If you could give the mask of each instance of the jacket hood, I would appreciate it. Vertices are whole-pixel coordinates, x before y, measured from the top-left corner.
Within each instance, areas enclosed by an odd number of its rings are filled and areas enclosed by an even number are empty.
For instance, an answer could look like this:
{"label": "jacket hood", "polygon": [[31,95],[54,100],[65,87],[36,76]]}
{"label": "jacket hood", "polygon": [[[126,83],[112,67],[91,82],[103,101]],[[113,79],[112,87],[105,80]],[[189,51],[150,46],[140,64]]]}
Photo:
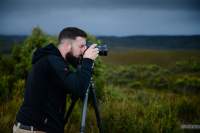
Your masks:
{"label": "jacket hood", "polygon": [[32,64],[34,64],[43,57],[48,55],[52,55],[61,56],[61,54],[57,48],[58,47],[56,47],[52,44],[50,44],[42,48],[38,48],[34,53],[32,59]]}

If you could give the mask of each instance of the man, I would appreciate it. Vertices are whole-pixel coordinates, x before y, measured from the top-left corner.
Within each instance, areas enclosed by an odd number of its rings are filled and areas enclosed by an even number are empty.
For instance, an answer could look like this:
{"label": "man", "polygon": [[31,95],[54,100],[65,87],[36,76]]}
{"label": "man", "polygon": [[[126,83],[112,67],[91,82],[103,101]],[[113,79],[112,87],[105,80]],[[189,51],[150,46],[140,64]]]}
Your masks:
{"label": "man", "polygon": [[[80,29],[73,27],[69,27],[64,29],[60,32],[58,40],[59,42],[58,47],[53,46],[55,45],[50,44],[43,48],[40,48],[34,53],[32,61],[32,69],[29,74],[27,79],[24,98],[24,101],[16,117],[16,121],[12,131],[15,133],[32,133],[30,132],[43,133],[45,132],[50,133],[64,133],[64,117],[66,101],[66,94],[70,94],[76,97],[82,97],[84,94],[90,82],[92,71],[93,62],[97,57],[99,52],[95,44],[91,45],[87,50],[86,45],[86,40],[87,36],[85,32]],[[81,67],[77,68],[76,72],[69,71],[69,64],[72,64],[81,58],[82,56],[82,63]]]}

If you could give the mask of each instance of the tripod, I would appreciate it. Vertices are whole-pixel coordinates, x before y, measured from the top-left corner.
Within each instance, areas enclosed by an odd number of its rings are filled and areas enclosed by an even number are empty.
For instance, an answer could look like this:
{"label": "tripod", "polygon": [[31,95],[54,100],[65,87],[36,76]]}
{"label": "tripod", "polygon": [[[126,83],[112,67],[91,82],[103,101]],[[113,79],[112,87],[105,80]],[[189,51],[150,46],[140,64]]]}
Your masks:
{"label": "tripod", "polygon": [[[81,122],[80,133],[84,133],[85,127],[86,117],[87,113],[87,109],[89,94],[92,98],[92,101],[95,112],[97,123],[99,129],[99,133],[102,133],[102,126],[100,116],[99,109],[97,103],[96,94],[93,81],[92,82],[92,77],[89,85],[86,91],[83,101],[82,115]],[[72,99],[71,105],[70,106],[65,116],[65,124],[67,123],[70,115],[74,107],[77,100],[78,99]]]}

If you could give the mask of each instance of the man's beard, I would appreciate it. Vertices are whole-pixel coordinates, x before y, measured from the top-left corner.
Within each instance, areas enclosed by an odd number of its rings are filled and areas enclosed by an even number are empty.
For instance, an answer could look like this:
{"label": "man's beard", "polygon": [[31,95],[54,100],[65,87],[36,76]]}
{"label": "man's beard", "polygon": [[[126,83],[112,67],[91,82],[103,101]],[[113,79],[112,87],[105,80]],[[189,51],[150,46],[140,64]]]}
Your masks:
{"label": "man's beard", "polygon": [[73,67],[77,68],[78,66],[79,65],[80,65],[82,57],[83,56],[78,57],[72,56],[74,55],[70,52],[66,54],[66,58],[65,58],[67,62],[73,66]]}

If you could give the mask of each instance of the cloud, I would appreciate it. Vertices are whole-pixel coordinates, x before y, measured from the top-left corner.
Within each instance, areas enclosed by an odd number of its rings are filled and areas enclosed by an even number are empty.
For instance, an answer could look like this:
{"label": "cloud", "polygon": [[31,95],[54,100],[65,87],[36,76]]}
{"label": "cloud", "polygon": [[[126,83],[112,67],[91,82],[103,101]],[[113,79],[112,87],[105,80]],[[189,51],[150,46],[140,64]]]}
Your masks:
{"label": "cloud", "polygon": [[154,8],[161,9],[175,9],[194,10],[200,10],[200,1],[198,0],[98,0],[100,1],[94,0],[74,0],[76,1],[68,0],[3,0],[0,6],[2,10],[6,10],[8,9],[12,11],[17,9],[18,10],[40,10],[57,9],[62,8],[60,9],[81,8],[107,9],[124,8],[151,8],[156,9]]}
{"label": "cloud", "polygon": [[200,1],[196,0],[168,0],[164,1],[158,0],[105,0],[98,1],[94,0],[78,0],[74,1],[64,0],[17,0],[2,0],[0,6],[0,34],[29,34],[33,27],[38,25],[42,27],[47,33],[53,34],[57,34],[63,27],[68,26],[76,26],[82,28],[87,31],[93,34],[100,35],[121,35],[144,34],[200,34],[200,25],[199,27],[200,19],[200,11],[198,7],[200,5]]}

